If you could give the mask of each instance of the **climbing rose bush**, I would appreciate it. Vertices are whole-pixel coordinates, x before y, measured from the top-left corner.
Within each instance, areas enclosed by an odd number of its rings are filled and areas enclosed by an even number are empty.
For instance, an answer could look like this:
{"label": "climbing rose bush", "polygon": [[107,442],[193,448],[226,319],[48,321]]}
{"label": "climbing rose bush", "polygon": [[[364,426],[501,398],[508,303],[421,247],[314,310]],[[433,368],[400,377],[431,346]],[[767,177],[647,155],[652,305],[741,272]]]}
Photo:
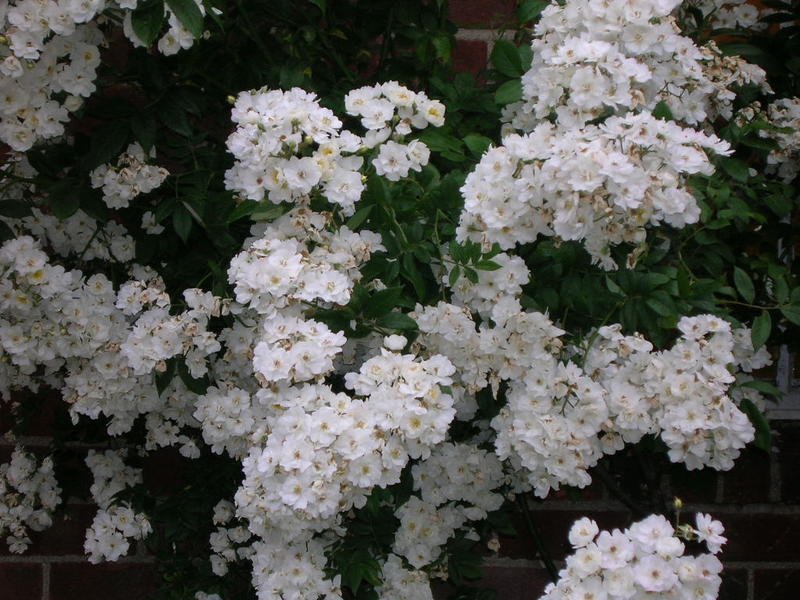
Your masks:
{"label": "climbing rose bush", "polygon": [[[475,577],[481,541],[495,545],[499,521],[565,487],[584,489],[613,454],[647,451],[689,469],[729,470],[747,443],[770,444],[762,410],[774,389],[753,374],[773,361],[767,347],[800,321],[800,288],[777,248],[759,258],[760,272],[747,273],[730,231],[786,230],[796,173],[798,98],[774,95],[765,70],[681,30],[688,8],[673,0],[658,3],[573,0],[545,7],[532,26],[530,45],[499,42],[492,61],[496,68],[496,103],[458,101],[486,96],[464,78],[383,77],[402,54],[384,37],[374,83],[361,85],[328,37],[336,8],[310,1],[295,18],[313,20],[300,41],[276,25],[265,38],[252,37],[252,18],[241,4],[188,0],[95,2],[24,0],[0,8],[0,133],[5,160],[0,176],[0,395],[16,419],[9,438],[19,440],[10,462],[0,467],[0,529],[13,553],[27,549],[30,532],[49,527],[62,499],[53,458],[38,459],[23,450],[26,416],[38,396],[54,389],[70,424],[52,443],[88,436],[103,448],[80,456],[93,481],[82,493],[99,507],[83,546],[90,562],[115,561],[140,542],[174,557],[181,540],[203,541],[202,558],[164,578],[174,597],[213,600],[224,598],[432,598],[430,578],[448,579],[458,586]],[[702,513],[693,526],[654,513],[624,530],[603,531],[584,517],[568,533],[575,551],[542,598],[671,596],[714,599],[719,590],[723,525]],[[186,464],[187,485],[170,497],[147,489],[141,460],[161,448],[174,448]],[[348,85],[290,62],[318,36],[327,45],[319,63],[341,70]],[[232,59],[214,73],[217,57],[258,51],[265,61],[263,72]],[[726,8],[713,18],[754,25],[753,8]],[[446,29],[432,47],[446,65]],[[684,541],[703,542],[710,554],[688,552]],[[227,30],[242,32],[241,48],[225,40]],[[293,9],[281,4],[274,16],[279,24]],[[766,210],[744,201],[767,197]]]}

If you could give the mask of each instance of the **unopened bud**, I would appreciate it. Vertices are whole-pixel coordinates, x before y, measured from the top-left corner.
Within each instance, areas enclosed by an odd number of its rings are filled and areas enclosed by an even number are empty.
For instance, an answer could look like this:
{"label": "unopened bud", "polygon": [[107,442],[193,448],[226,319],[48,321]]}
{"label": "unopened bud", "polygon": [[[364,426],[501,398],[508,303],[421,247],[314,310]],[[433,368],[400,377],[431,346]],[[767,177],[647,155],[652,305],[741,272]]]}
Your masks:
{"label": "unopened bud", "polygon": [[229,95],[226,99],[229,104],[234,105],[236,101],[236,99],[233,95]]}

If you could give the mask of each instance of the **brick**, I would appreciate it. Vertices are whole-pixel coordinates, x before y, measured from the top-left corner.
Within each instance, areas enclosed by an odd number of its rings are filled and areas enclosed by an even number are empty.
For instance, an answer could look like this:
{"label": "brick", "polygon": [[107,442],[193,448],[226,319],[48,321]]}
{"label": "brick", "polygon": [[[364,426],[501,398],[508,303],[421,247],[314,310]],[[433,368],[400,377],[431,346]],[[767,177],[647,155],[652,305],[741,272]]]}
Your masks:
{"label": "brick", "polygon": [[[49,556],[84,555],[83,547],[86,529],[90,526],[97,508],[89,505],[71,505],[64,509],[59,510],[55,516],[53,526],[41,532],[30,532],[32,542],[25,554],[32,556]],[[5,542],[0,542],[0,556],[6,556],[11,555]]]}
{"label": "brick", "polygon": [[679,498],[685,503],[715,503],[718,472],[708,468],[700,470],[688,471],[681,465],[670,465],[668,473],[669,487],[669,495]]}
{"label": "brick", "polygon": [[50,585],[50,600],[143,600],[156,589],[157,576],[155,565],[148,564],[126,563],[121,564],[107,563],[96,565],[85,563],[54,563],[51,568]]}
{"label": "brick", "polygon": [[[496,600],[528,600],[539,597],[550,580],[546,571],[541,568],[529,566],[492,566],[483,566],[483,578],[469,585],[470,587],[494,590]],[[451,596],[455,588],[448,584],[435,581],[431,585],[435,600],[443,600]]]}
{"label": "brick", "polygon": [[42,596],[42,565],[38,564],[18,563],[0,563],[0,600],[40,600]]}
{"label": "brick", "polygon": [[721,559],[725,561],[800,561],[800,546],[796,543],[800,535],[800,515],[715,513],[713,516],[722,522],[728,542],[723,547]]}
{"label": "brick", "polygon": [[745,569],[731,569],[725,568],[722,573],[722,584],[718,595],[717,600],[743,600],[747,598],[748,582],[748,571]]}
{"label": "brick", "polygon": [[758,600],[797,600],[800,587],[800,570],[796,569],[771,569],[769,570],[758,570],[755,574],[754,598]]}
{"label": "brick", "polygon": [[517,22],[516,13],[516,0],[450,0],[449,7],[449,15],[451,20],[462,26],[491,29],[502,26],[516,26]]}
{"label": "brick", "polygon": [[453,67],[456,72],[465,72],[477,75],[486,68],[488,59],[488,51],[486,42],[479,40],[457,40],[453,55]]}
{"label": "brick", "polygon": [[779,463],[781,480],[781,493],[783,502],[800,503],[800,480],[797,476],[797,466],[800,462],[800,422],[777,422],[774,427],[778,434],[774,439],[774,444],[778,449],[777,459]]}
{"label": "brick", "polygon": [[0,435],[10,430],[15,423],[19,424],[15,432],[22,435],[41,436],[47,436],[52,435],[57,415],[62,410],[66,415],[66,405],[63,401],[59,392],[54,390],[44,389],[37,394],[26,391],[15,392],[10,403],[0,402]]}
{"label": "brick", "polygon": [[182,475],[185,471],[187,459],[181,456],[176,448],[171,447],[160,449],[149,454],[144,460],[142,465],[143,471],[143,483],[148,490],[155,494],[162,494],[174,492],[186,484]]}
{"label": "brick", "polygon": [[770,481],[770,456],[765,452],[756,448],[747,448],[736,461],[734,468],[730,471],[720,475],[723,479],[723,502],[728,503],[746,504],[751,503],[763,503],[769,501]]}

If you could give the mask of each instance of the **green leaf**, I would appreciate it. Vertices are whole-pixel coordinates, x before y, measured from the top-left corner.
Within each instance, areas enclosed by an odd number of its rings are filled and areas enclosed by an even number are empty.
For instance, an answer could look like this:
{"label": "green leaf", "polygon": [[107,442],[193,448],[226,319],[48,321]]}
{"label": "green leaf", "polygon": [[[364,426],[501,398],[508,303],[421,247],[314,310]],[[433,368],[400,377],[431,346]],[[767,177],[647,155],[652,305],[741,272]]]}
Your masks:
{"label": "green leaf", "polygon": [[460,267],[456,265],[450,272],[448,277],[448,281],[450,288],[454,287],[460,276],[461,272]]}
{"label": "green leaf", "polygon": [[0,216],[12,218],[22,218],[32,215],[31,206],[25,201],[9,199],[11,200],[4,200],[0,201]]}
{"label": "green leaf", "polygon": [[146,155],[149,155],[151,149],[154,145],[157,131],[157,122],[153,115],[149,113],[139,113],[132,118],[130,123],[131,129],[134,139],[139,142]]}
{"label": "green leaf", "polygon": [[78,192],[78,182],[74,179],[63,179],[56,182],[47,189],[48,197],[48,205],[51,213],[59,219],[62,220],[66,219],[73,215],[78,209],[80,204],[80,198]]}
{"label": "green leaf", "polygon": [[363,314],[368,318],[377,318],[387,314],[396,307],[403,291],[402,287],[398,286],[379,291],[372,295],[368,301]]}
{"label": "green leaf", "polygon": [[392,312],[385,315],[377,322],[378,326],[390,329],[404,330],[407,329],[417,329],[417,324],[415,320],[406,314],[397,312]]}
{"label": "green leaf", "polygon": [[194,38],[201,38],[203,31],[203,15],[196,3],[192,0],[166,0],[166,4],[185,28],[192,34]]}
{"label": "green leaf", "polygon": [[754,442],[756,446],[766,452],[770,452],[772,448],[772,436],[768,421],[758,408],[749,400],[745,399],[740,402],[740,407],[750,420],[754,427],[756,432]]}
{"label": "green leaf", "polygon": [[538,18],[543,10],[550,4],[547,0],[525,0],[519,7],[517,12],[520,25],[525,24]]}
{"label": "green leaf", "polygon": [[607,289],[615,295],[624,296],[626,295],[623,289],[614,281],[606,274],[605,282]]}
{"label": "green leaf", "polygon": [[432,38],[431,41],[435,50],[437,59],[442,63],[446,63],[450,60],[452,53],[452,46],[453,48],[452,39],[446,35],[439,35]]}
{"label": "green leaf", "polygon": [[477,273],[474,269],[468,267],[464,267],[464,273],[465,277],[473,284],[478,284],[479,280],[479,277]]}
{"label": "green leaf", "polygon": [[154,0],[156,1],[142,3],[131,13],[131,23],[134,33],[146,46],[150,46],[157,38],[165,19],[164,6],[163,0]]}
{"label": "green leaf", "polygon": [[326,13],[327,7],[327,0],[309,0],[310,2],[319,8],[323,15]]}
{"label": "green leaf", "polygon": [[108,163],[117,158],[123,151],[127,145],[129,138],[129,124],[125,121],[114,121],[100,128],[96,133],[92,135],[89,152],[84,157],[81,165],[83,170],[90,171],[103,164]]}
{"label": "green leaf", "polygon": [[243,218],[250,216],[263,205],[253,200],[244,200],[235,207],[227,217],[226,220],[229,224],[237,221]]}
{"label": "green leaf", "polygon": [[476,262],[475,264],[475,268],[481,270],[490,271],[494,271],[502,268],[501,265],[491,260],[484,259]]}
{"label": "green leaf", "polygon": [[354,215],[351,216],[345,224],[346,227],[353,231],[354,231],[365,222],[370,213],[374,207],[374,205],[367,205],[356,211]]}
{"label": "green leaf", "polygon": [[774,385],[765,381],[757,380],[752,380],[741,383],[739,387],[745,387],[754,389],[763,394],[766,394],[778,398],[784,394]]}
{"label": "green leaf", "polygon": [[740,295],[749,303],[753,302],[755,295],[754,285],[749,275],[745,271],[738,267],[735,267],[733,273],[734,283]]}
{"label": "green leaf", "polygon": [[186,243],[190,234],[192,227],[192,216],[183,203],[180,203],[176,205],[172,215],[172,221],[174,229],[183,242]]}
{"label": "green leaf", "polygon": [[495,94],[495,102],[499,105],[505,105],[522,100],[522,84],[520,79],[515,79],[506,82],[498,88]]}
{"label": "green leaf", "polygon": [[746,163],[738,159],[732,158],[725,158],[720,161],[723,170],[735,180],[741,183],[746,183],[749,178],[749,169]]}
{"label": "green leaf", "polygon": [[493,142],[490,138],[477,134],[469,134],[464,137],[464,142],[468,149],[477,157],[481,157]]}
{"label": "green leaf", "polygon": [[664,101],[660,101],[654,108],[652,114],[655,118],[670,121],[674,119],[671,111],[668,105]]}
{"label": "green leaf", "polygon": [[645,302],[649,308],[650,308],[657,314],[663,317],[671,317],[675,316],[674,311],[669,307],[663,303],[653,298],[647,298]]}
{"label": "green leaf", "polygon": [[495,42],[490,59],[492,66],[498,71],[507,77],[516,78],[521,77],[525,71],[516,46],[508,40],[500,39]]}
{"label": "green leaf", "polygon": [[7,225],[4,222],[0,221],[0,243],[7,241],[15,237],[14,231]]}
{"label": "green leaf", "polygon": [[800,306],[789,306],[781,308],[781,312],[785,318],[795,325],[800,325]]}
{"label": "green leaf", "polygon": [[772,326],[771,319],[769,312],[765,310],[754,319],[751,335],[752,342],[754,350],[757,350],[766,342],[770,335]]}

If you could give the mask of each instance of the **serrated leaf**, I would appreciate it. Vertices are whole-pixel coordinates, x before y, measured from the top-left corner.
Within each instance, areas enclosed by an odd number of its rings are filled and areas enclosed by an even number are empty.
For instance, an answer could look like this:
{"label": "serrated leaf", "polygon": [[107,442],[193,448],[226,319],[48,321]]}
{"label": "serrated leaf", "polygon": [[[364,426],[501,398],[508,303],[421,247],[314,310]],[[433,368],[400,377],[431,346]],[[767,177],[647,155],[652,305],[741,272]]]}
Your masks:
{"label": "serrated leaf", "polygon": [[460,267],[456,265],[450,272],[448,277],[448,281],[450,288],[454,287],[460,276],[461,272]]}
{"label": "serrated leaf", "polygon": [[754,389],[761,393],[780,398],[783,394],[775,385],[761,380],[751,380],[740,384],[741,387],[746,387]]}
{"label": "serrated leaf", "polygon": [[392,312],[385,315],[377,321],[378,326],[393,329],[400,330],[415,329],[417,328],[417,324],[415,320],[406,314],[397,312]]}
{"label": "serrated leaf", "polygon": [[130,132],[128,121],[115,121],[104,126],[92,135],[89,152],[84,157],[82,163],[82,169],[86,171],[90,171],[103,164],[108,163],[115,159],[120,155],[127,145]]}
{"label": "serrated leaf", "polygon": [[507,77],[516,78],[520,77],[524,74],[524,70],[517,47],[511,42],[507,40],[501,39],[495,42],[490,59],[492,66],[498,71]]}
{"label": "serrated leaf", "polygon": [[781,308],[781,312],[785,318],[795,325],[800,325],[800,306],[789,306]]}
{"label": "serrated leaf", "polygon": [[752,342],[754,350],[758,350],[761,346],[765,344],[770,335],[772,326],[771,318],[769,312],[765,310],[754,319],[751,334]]}
{"label": "serrated leaf", "polygon": [[468,267],[464,267],[464,274],[468,281],[476,285],[479,281],[479,277],[477,273],[474,269]]}
{"label": "serrated leaf", "polygon": [[647,298],[645,302],[649,308],[650,308],[657,314],[663,317],[670,317],[674,316],[674,311],[667,306],[663,303],[653,298]]}
{"label": "serrated leaf", "polygon": [[674,119],[671,111],[668,105],[664,101],[660,101],[654,108],[652,114],[656,118],[669,121]]}
{"label": "serrated leaf", "polygon": [[0,201],[0,216],[12,218],[23,218],[32,215],[31,206],[25,201],[9,199],[11,200],[4,200]]}
{"label": "serrated leaf", "polygon": [[363,207],[357,211],[351,216],[345,224],[350,230],[354,231],[365,222],[375,205],[369,205]]}
{"label": "serrated leaf", "polygon": [[71,216],[78,210],[80,203],[80,198],[78,194],[78,182],[73,179],[64,179],[58,181],[47,189],[48,197],[48,206],[52,214],[61,220],[67,219]]}
{"label": "serrated leaf", "polygon": [[738,267],[735,267],[733,273],[734,283],[739,294],[749,303],[753,302],[755,295],[754,285],[751,278],[745,271]]}
{"label": "serrated leaf", "polygon": [[182,203],[176,205],[172,215],[172,219],[173,227],[175,231],[185,244],[186,243],[191,232],[193,216]]}
{"label": "serrated leaf", "polygon": [[746,183],[749,178],[749,169],[746,163],[738,159],[732,158],[723,158],[720,162],[722,169],[736,181],[742,183]]}
{"label": "serrated leaf", "polygon": [[495,93],[495,102],[499,105],[505,105],[520,101],[522,98],[522,85],[521,80],[515,79],[506,82],[499,87]]}
{"label": "serrated leaf", "polygon": [[141,3],[138,8],[131,13],[131,23],[134,33],[146,46],[150,46],[157,38],[165,20],[164,5],[163,0],[158,0],[151,2]]}
{"label": "serrated leaf", "polygon": [[614,294],[622,296],[626,295],[623,289],[607,275],[606,275],[605,279],[605,283],[608,290]]}
{"label": "serrated leaf", "polygon": [[181,23],[193,36],[196,39],[201,37],[203,32],[203,15],[196,3],[192,0],[166,0],[167,5]]}
{"label": "serrated leaf", "polygon": [[770,452],[772,447],[772,437],[770,427],[768,421],[758,408],[749,400],[745,399],[740,402],[740,408],[748,417],[755,429],[755,437],[754,444],[759,448],[766,452]]}
{"label": "serrated leaf", "polygon": [[481,157],[493,142],[490,138],[476,134],[469,134],[464,137],[464,142],[468,149],[477,157]]}
{"label": "serrated leaf", "polygon": [[249,217],[261,207],[261,204],[252,200],[244,200],[235,207],[227,217],[226,220],[229,224],[237,221],[245,217]]}
{"label": "serrated leaf", "polygon": [[402,287],[398,286],[382,290],[377,292],[370,297],[364,310],[364,315],[369,318],[375,318],[380,317],[388,313],[397,306],[397,303],[401,296],[403,291]]}
{"label": "serrated leaf", "polygon": [[135,140],[139,142],[145,154],[149,155],[150,151],[154,145],[157,131],[157,122],[151,113],[141,113],[134,116],[131,120],[130,124],[132,133]]}
{"label": "serrated leaf", "polygon": [[475,268],[481,270],[490,271],[494,271],[502,268],[501,265],[491,260],[484,259],[476,262],[475,264]]}
{"label": "serrated leaf", "polygon": [[538,18],[541,13],[550,3],[546,0],[526,0],[518,7],[518,18],[520,24],[524,24]]}
{"label": "serrated leaf", "polygon": [[7,225],[4,222],[0,221],[0,243],[7,241],[15,237],[14,231]]}

